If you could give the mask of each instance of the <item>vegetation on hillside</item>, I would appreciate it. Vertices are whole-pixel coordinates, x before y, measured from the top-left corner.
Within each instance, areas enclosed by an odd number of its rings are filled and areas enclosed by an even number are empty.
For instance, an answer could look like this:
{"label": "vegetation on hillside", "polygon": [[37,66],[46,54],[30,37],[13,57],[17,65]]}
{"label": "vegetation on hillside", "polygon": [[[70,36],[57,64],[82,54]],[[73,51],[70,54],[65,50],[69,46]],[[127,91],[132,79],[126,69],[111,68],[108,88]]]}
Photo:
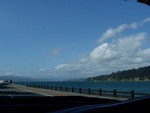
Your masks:
{"label": "vegetation on hillside", "polygon": [[121,71],[113,72],[111,74],[105,75],[101,75],[94,77],[90,77],[86,80],[89,81],[150,81],[150,66],[146,66],[148,67],[142,67],[137,69],[133,69]]}

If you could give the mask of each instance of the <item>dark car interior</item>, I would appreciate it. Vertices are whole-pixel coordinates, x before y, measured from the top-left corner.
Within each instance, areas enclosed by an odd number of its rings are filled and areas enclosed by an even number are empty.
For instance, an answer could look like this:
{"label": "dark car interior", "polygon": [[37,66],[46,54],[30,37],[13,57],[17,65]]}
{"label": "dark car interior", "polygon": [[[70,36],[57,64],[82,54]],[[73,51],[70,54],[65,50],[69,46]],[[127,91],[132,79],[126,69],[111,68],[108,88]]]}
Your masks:
{"label": "dark car interior", "polygon": [[143,113],[149,112],[150,98],[150,97],[145,97],[134,99],[129,100],[125,101],[120,101],[111,99],[95,98],[86,97],[78,96],[58,96],[54,97],[36,96],[17,96],[13,96],[13,98],[8,96],[0,96],[0,112],[3,113],[47,113],[52,113],[50,112],[59,113],[79,113],[77,112],[84,113],[96,112],[99,113],[107,113],[105,112],[111,113],[134,112],[145,112]]}

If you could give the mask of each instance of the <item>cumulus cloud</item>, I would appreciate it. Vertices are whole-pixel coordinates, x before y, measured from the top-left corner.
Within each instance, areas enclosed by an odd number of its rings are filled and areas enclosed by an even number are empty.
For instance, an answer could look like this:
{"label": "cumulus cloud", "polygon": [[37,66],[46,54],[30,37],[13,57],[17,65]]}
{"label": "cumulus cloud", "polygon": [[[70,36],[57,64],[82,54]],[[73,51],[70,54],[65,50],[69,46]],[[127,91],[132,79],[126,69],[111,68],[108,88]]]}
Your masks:
{"label": "cumulus cloud", "polygon": [[123,24],[121,25],[116,28],[110,28],[104,32],[102,36],[99,38],[97,42],[100,43],[108,39],[109,38],[116,36],[116,34],[117,34],[123,31],[128,28],[128,25],[127,24]]}
{"label": "cumulus cloud", "polygon": [[113,50],[113,46],[114,46],[116,45],[105,43],[97,47],[90,53],[90,57],[93,61],[97,61],[98,60],[99,61],[107,59],[112,58],[115,56],[116,56],[117,52]]}
{"label": "cumulus cloud", "polygon": [[[110,60],[112,61],[110,62],[114,62],[116,59],[117,63],[119,60],[121,64],[122,60],[120,59],[125,59],[132,62],[133,64],[134,59],[131,58],[135,58],[139,57],[136,55],[138,54],[142,51],[143,51],[145,50],[141,50],[141,49],[143,42],[146,38],[146,33],[139,33],[137,34],[131,35],[126,37],[122,37],[122,38],[116,40],[115,42],[111,43],[105,43],[100,45],[93,50],[90,54],[91,61],[92,60],[98,62],[103,62]],[[123,63],[125,63],[124,61]]]}
{"label": "cumulus cloud", "polygon": [[147,38],[147,33],[136,33],[138,34],[133,34],[119,38],[112,42],[103,43],[101,44],[90,52],[88,56],[80,59],[79,61],[61,64],[57,66],[56,67],[56,71],[61,73],[60,76],[62,76],[64,78],[79,78],[91,76],[106,74],[111,73],[111,72],[121,70],[133,68],[137,68],[143,66],[150,65],[150,59],[149,61],[150,55],[150,48],[143,48],[144,42]]}
{"label": "cumulus cloud", "polygon": [[150,48],[146,49],[142,51],[140,51],[137,55],[137,59],[136,57],[135,62],[140,62],[138,63],[145,62],[149,63],[150,61],[149,57],[150,59]]}
{"label": "cumulus cloud", "polygon": [[134,22],[130,24],[122,24],[115,28],[110,28],[103,33],[101,37],[96,41],[99,43],[101,43],[105,41],[110,38],[117,36],[117,34],[118,34],[126,30],[127,29],[137,29],[139,27],[144,25],[145,24],[150,22],[150,17],[148,18],[147,18],[143,20],[140,22]]}
{"label": "cumulus cloud", "polygon": [[142,21],[142,25],[143,24],[150,22],[150,17],[147,18]]}

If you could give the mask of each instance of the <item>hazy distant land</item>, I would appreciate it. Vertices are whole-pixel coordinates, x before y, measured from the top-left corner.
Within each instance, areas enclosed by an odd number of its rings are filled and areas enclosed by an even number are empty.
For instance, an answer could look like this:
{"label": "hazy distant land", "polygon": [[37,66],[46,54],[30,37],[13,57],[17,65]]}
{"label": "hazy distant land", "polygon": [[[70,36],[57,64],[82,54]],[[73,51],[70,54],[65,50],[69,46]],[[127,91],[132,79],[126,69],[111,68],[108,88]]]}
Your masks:
{"label": "hazy distant land", "polygon": [[[78,81],[82,82],[85,81],[83,82],[88,81],[92,82],[107,81],[150,81],[150,66],[145,66],[147,67],[141,67],[137,69],[124,70],[122,71],[113,72],[110,74],[104,75],[100,75],[93,77],[86,78],[82,79],[78,78],[80,79],[76,79],[66,80],[67,81],[78,82]],[[25,82],[40,81],[55,81],[53,80],[50,78],[32,78],[26,77],[10,76],[0,76],[0,80],[13,80],[15,82]],[[56,81],[58,80],[54,80]]]}

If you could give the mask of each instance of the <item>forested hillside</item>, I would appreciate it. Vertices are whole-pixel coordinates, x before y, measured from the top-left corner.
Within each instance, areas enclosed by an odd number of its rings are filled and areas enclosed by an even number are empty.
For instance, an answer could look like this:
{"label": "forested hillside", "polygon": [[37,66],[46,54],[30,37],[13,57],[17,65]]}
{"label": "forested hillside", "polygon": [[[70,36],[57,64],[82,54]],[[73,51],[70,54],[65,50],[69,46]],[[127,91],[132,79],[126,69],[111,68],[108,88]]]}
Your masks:
{"label": "forested hillside", "polygon": [[146,66],[148,67],[142,67],[137,69],[133,69],[121,71],[114,72],[110,74],[106,75],[101,75],[94,77],[90,77],[86,80],[89,81],[150,81],[150,66]]}

